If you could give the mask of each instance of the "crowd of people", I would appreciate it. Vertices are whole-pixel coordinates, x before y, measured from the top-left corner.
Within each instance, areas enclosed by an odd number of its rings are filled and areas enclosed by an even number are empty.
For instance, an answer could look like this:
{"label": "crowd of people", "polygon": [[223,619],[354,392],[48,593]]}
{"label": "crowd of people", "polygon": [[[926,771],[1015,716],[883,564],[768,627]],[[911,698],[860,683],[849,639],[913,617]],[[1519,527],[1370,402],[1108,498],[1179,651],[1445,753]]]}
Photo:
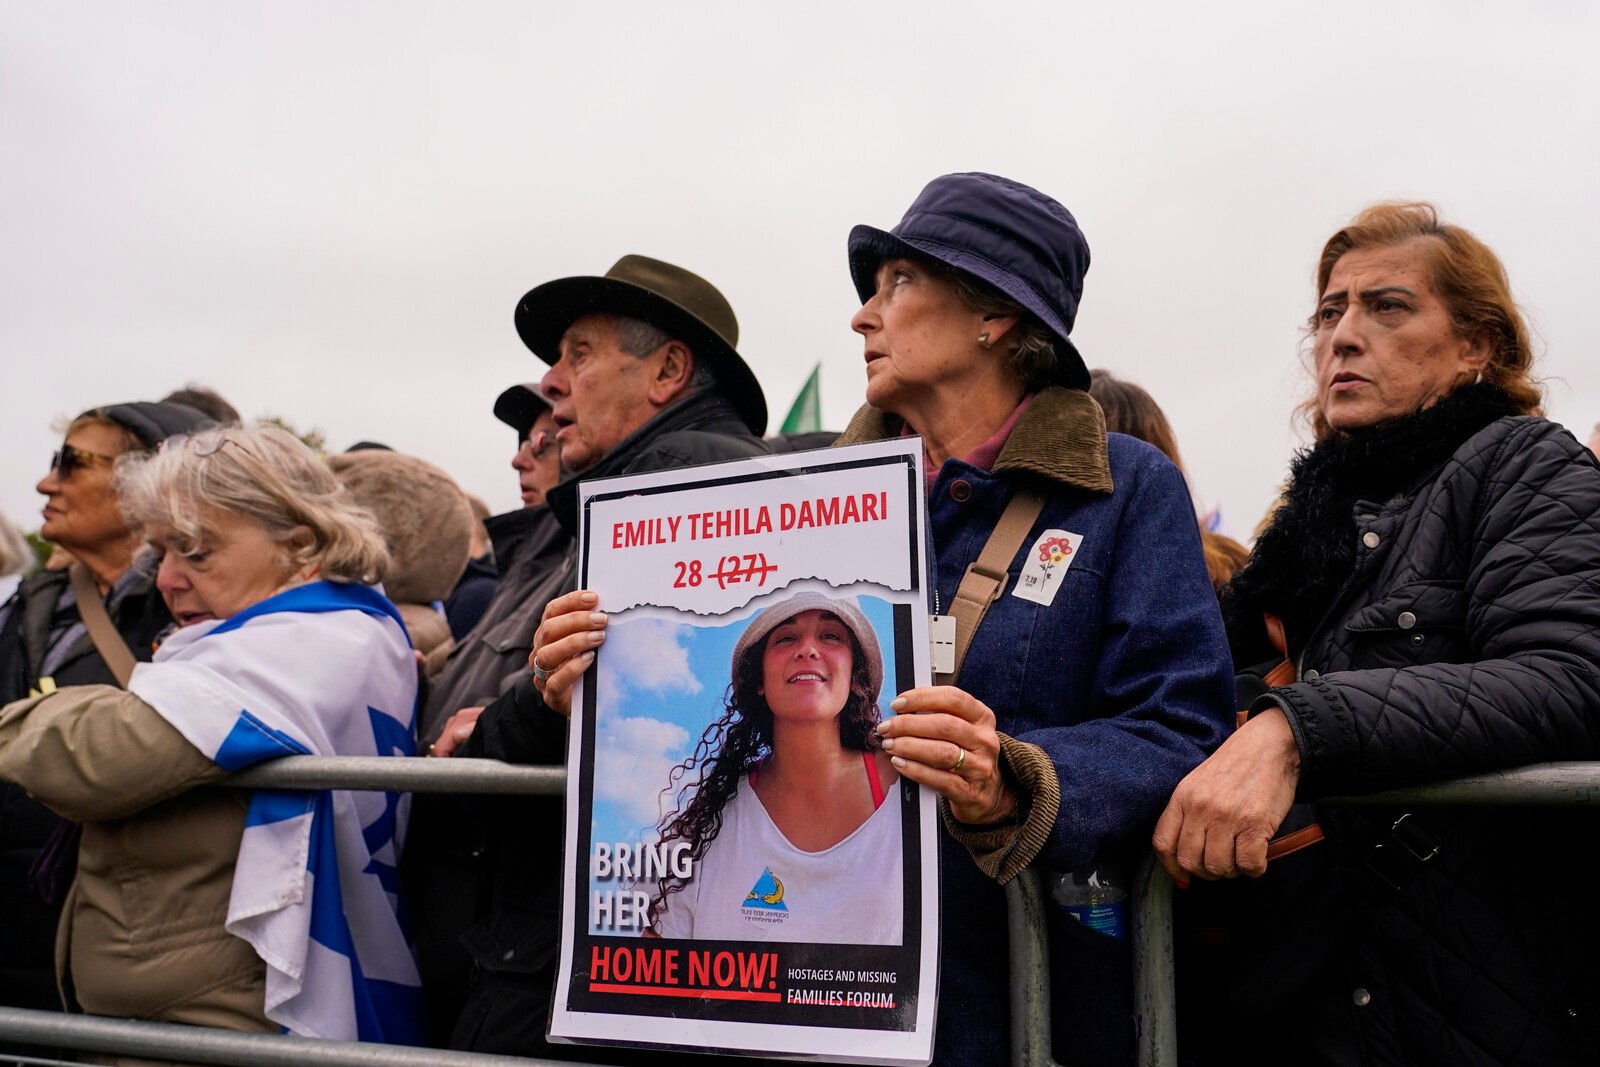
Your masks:
{"label": "crowd of people", "polygon": [[[900,833],[887,793],[910,781],[937,793],[941,818],[940,992],[935,1063],[1009,1063],[1005,885],[1022,871],[1130,867],[1150,848],[1178,887],[1179,1047],[1191,1064],[1574,1064],[1600,1062],[1600,921],[1587,906],[1582,809],[1361,807],[1336,799],[1478,772],[1600,754],[1600,470],[1592,451],[1543,415],[1527,330],[1500,262],[1481,241],[1419,202],[1368,207],[1323,246],[1306,331],[1313,379],[1299,413],[1313,434],[1248,549],[1198,520],[1172,430],[1151,392],[1087,363],[1070,338],[1091,256],[1076,218],[1048,194],[991,174],[936,177],[891,230],[858,225],[845,244],[866,368],[862,405],[842,432],[767,437],[767,398],[739,350],[736,314],[713,284],[677,264],[629,254],[604,274],[546,281],[516,303],[517,334],[547,370],[498,394],[491,411],[513,431],[521,509],[493,516],[434,465],[371,443],[323,457],[280,428],[249,424],[207,389],[91,408],[71,421],[43,479],[45,560],[12,584],[0,626],[0,1004],[236,1028],[603,1062],[646,1062],[646,1054],[546,1045],[561,918],[563,807],[559,798],[205,789],[240,768],[287,753],[563,762],[574,687],[606,640],[607,605],[579,583],[575,544],[580,480],[915,435],[925,451],[933,601],[965,626],[954,670],[893,697],[893,717],[877,716],[883,654],[854,600],[814,596],[759,615],[735,648],[725,715],[693,759],[705,772],[657,829],[714,868],[752,814],[797,861],[863,835],[862,867]],[[1051,924],[1055,1057],[1064,1064],[1131,1064],[1134,1044],[1129,941],[1059,916]],[[716,936],[696,907],[708,886],[668,877],[651,888],[651,936]],[[1073,562],[1049,594],[1007,595],[1042,532],[1070,531]],[[800,695],[767,683],[799,662],[840,683]],[[5,531],[0,564],[20,574],[33,555]],[[986,554],[1010,560],[1001,584],[975,564]],[[900,937],[890,917],[870,937]]]}

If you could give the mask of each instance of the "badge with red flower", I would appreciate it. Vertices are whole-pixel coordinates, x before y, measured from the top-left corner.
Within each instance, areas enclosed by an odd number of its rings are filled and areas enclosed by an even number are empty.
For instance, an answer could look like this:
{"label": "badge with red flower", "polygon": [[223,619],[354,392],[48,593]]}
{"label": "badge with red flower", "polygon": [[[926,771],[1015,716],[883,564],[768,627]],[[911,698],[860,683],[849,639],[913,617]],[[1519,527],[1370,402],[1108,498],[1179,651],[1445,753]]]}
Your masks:
{"label": "badge with red flower", "polygon": [[1024,566],[1013,589],[1013,595],[1045,605],[1051,604],[1060,585],[1060,577],[1070,566],[1082,543],[1082,535],[1059,529],[1051,529],[1043,532],[1034,543],[1028,564]]}
{"label": "badge with red flower", "polygon": [[1064,536],[1046,538],[1039,546],[1039,557],[1042,564],[1051,567],[1059,565],[1067,560],[1074,550],[1071,544]]}

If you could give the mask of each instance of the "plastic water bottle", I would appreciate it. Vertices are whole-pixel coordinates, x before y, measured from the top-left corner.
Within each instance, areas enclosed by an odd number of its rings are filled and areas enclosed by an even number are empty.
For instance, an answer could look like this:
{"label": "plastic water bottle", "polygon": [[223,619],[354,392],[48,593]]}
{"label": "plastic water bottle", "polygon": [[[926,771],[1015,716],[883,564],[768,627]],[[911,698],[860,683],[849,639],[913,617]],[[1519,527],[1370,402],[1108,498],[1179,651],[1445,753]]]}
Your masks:
{"label": "plastic water bottle", "polygon": [[1119,864],[1103,858],[1098,858],[1087,865],[1067,873],[1052,873],[1049,878],[1050,895],[1070,916],[1089,928],[1113,938],[1121,939],[1127,937],[1127,885]]}

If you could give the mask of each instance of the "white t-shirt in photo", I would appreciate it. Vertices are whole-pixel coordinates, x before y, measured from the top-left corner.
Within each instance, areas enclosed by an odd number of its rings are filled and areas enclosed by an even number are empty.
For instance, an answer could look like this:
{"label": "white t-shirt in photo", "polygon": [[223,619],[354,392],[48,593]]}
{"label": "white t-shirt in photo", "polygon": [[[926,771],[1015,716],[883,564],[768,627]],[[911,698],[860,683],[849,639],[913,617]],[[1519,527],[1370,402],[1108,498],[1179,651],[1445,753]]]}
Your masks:
{"label": "white t-shirt in photo", "polygon": [[669,895],[658,925],[660,936],[671,938],[889,945],[901,945],[903,913],[903,855],[899,790],[893,788],[873,814],[848,837],[822,852],[803,852],[788,841],[774,823],[745,776],[724,810],[722,828],[696,866],[695,876],[682,889]]}

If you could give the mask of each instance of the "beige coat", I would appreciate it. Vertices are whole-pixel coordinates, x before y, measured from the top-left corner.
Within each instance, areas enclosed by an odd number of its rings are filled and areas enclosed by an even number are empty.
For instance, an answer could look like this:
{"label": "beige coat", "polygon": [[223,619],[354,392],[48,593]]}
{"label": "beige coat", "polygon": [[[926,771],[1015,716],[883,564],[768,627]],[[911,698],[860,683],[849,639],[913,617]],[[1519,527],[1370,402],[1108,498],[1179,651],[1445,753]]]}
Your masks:
{"label": "beige coat", "polygon": [[77,878],[63,914],[57,942],[57,968],[67,1005],[96,1014],[260,1031],[277,1030],[264,1016],[265,967],[250,945],[225,931],[224,924],[249,796],[246,792],[201,787],[226,775],[147,704],[127,692],[108,686],[79,686],[0,708],[0,778],[16,782],[57,813],[83,823]]}

